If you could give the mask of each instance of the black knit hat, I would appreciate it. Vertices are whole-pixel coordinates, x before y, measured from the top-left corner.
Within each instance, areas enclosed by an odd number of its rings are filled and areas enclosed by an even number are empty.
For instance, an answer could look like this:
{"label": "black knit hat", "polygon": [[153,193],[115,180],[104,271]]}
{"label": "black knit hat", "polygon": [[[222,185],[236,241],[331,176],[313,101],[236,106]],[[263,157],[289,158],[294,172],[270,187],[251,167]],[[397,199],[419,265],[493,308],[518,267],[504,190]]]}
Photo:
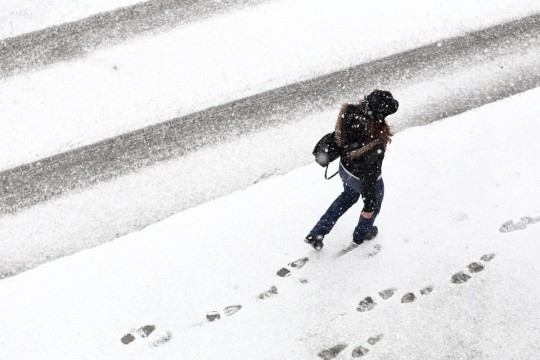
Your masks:
{"label": "black knit hat", "polygon": [[389,91],[379,90],[376,89],[364,98],[368,104],[368,111],[373,111],[373,114],[377,119],[382,120],[387,116],[393,114],[397,111],[399,106],[399,102],[393,98],[392,94]]}

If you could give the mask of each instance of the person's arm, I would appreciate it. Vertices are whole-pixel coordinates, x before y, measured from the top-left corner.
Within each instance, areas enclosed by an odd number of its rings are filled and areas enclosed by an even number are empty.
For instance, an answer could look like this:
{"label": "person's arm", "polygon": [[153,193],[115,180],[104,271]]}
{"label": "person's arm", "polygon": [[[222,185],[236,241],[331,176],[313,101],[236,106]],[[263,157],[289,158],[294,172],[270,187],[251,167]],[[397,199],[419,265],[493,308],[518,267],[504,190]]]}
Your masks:
{"label": "person's arm", "polygon": [[364,204],[362,211],[362,216],[369,219],[372,216],[375,209],[376,201],[376,184],[377,178],[369,176],[366,180],[363,185],[362,193],[362,197]]}
{"label": "person's arm", "polygon": [[384,156],[384,147],[379,145],[365,154],[367,165],[371,170],[365,178],[363,182],[362,197],[364,204],[362,211],[362,216],[369,219],[373,214],[376,205],[377,193],[376,184],[378,176],[381,172],[377,169],[381,169]]}

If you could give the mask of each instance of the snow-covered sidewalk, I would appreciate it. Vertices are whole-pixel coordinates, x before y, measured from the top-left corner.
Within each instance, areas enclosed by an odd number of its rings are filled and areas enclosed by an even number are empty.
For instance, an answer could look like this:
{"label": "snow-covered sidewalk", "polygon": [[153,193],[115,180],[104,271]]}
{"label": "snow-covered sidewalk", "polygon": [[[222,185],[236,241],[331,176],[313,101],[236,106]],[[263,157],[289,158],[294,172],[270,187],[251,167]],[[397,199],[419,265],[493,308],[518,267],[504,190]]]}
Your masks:
{"label": "snow-covered sidewalk", "polygon": [[[340,180],[324,181],[321,168],[314,164],[172,216],[166,220],[108,244],[61,259],[0,282],[0,326],[5,330],[0,338],[2,357],[17,359],[161,359],[301,359],[326,358],[342,349],[339,360],[368,351],[369,359],[533,359],[540,350],[540,316],[538,311],[540,263],[537,258],[540,251],[540,171],[536,109],[540,88],[431,125],[409,129],[397,134],[387,153],[383,171],[387,195],[377,223],[381,231],[376,239],[336,260],[333,256],[348,244],[361,206],[351,209],[328,236],[322,253],[314,253],[301,240],[340,190]],[[146,324],[157,327],[146,339],[134,332],[135,340],[127,345],[120,342],[123,336]],[[207,324],[206,313],[219,310],[222,319]],[[239,311],[227,317],[223,310],[229,305],[242,305]],[[309,257],[303,268],[287,266],[291,261]],[[292,273],[284,279],[275,274],[285,265]]]}
{"label": "snow-covered sidewalk", "polygon": [[349,0],[329,1],[288,0],[274,1],[182,27],[156,36],[139,39],[127,44],[98,52],[78,61],[60,63],[40,71],[0,80],[0,168],[4,170],[127,132],[230,101],[362,63],[538,12],[540,3],[532,0],[460,1],[437,3],[426,0],[416,1],[414,7],[399,1],[377,3]]}

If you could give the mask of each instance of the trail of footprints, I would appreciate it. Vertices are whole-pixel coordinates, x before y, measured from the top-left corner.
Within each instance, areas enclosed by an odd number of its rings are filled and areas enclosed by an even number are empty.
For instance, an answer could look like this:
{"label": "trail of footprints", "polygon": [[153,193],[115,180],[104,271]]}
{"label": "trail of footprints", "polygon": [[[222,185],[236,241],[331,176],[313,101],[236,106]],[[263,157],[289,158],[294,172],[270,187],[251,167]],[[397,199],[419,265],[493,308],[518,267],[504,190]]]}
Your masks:
{"label": "trail of footprints", "polygon": [[[282,267],[277,271],[276,275],[283,278],[287,277],[291,275],[293,270],[301,269],[306,265],[309,260],[309,257],[303,257],[292,262],[288,264],[288,267]],[[272,285],[269,289],[261,293],[257,296],[259,300],[263,300],[270,297],[274,296],[278,294],[278,290],[276,286]],[[306,279],[299,279],[299,283],[306,284],[310,281]]]}
{"label": "trail of footprints", "polygon": [[[472,277],[465,272],[461,271],[452,276],[451,282],[455,284],[459,284],[467,282]],[[469,273],[474,274],[480,272],[484,270],[484,264],[477,262],[473,262],[467,266]],[[487,254],[483,256],[482,255],[481,260],[485,263],[491,261],[495,256],[495,254]]]}
{"label": "trail of footprints", "polygon": [[[304,257],[299,259],[288,264],[288,267],[283,267],[278,270],[276,274],[280,277],[287,277],[295,270],[300,269],[305,266],[309,259],[308,257]],[[335,259],[345,255],[360,246],[352,242],[352,244],[338,251],[333,257]],[[368,252],[361,257],[366,258],[370,258],[376,255],[381,251],[382,247],[380,244],[375,244]]]}
{"label": "trail of footprints", "polygon": [[[472,262],[467,267],[468,272],[460,271],[451,276],[450,282],[454,284],[462,284],[470,280],[474,274],[478,273],[484,270],[484,265],[494,259],[495,254],[491,253],[484,255],[480,258],[481,262]],[[362,312],[372,311],[378,304],[376,299],[380,298],[383,301],[390,299],[396,294],[397,288],[389,288],[379,292],[377,297],[368,296],[361,300],[357,307],[357,311]],[[432,293],[435,287],[428,286],[419,290],[417,294],[413,292],[407,292],[401,296],[401,303],[404,304],[415,302],[419,296],[426,296]],[[338,356],[349,345],[341,343],[328,349],[322,351],[317,355],[324,360],[329,360]],[[368,354],[369,349],[363,346],[357,346],[352,353],[352,358],[357,358],[362,357]],[[372,346],[382,339],[383,333],[377,336],[371,338],[367,341]]]}
{"label": "trail of footprints", "polygon": [[[384,336],[383,334],[378,334],[378,335],[371,337],[367,340],[367,344],[358,345],[354,347],[351,353],[352,358],[358,358],[366,356],[369,352],[371,347],[377,344]],[[322,351],[317,355],[322,359],[325,360],[330,360],[335,358],[347,348],[349,344],[342,343]]]}
{"label": "trail of footprints", "polygon": [[155,334],[156,326],[152,325],[146,325],[136,329],[132,329],[129,333],[125,335],[121,338],[121,342],[126,345],[130,344],[138,338],[149,338],[149,345],[156,347],[168,342],[172,339],[172,331],[167,331],[163,334],[150,338],[152,334]]}
{"label": "trail of footprints", "polygon": [[[276,275],[283,278],[290,276],[294,271],[302,268],[308,263],[309,259],[308,257],[303,257],[292,262],[287,265],[289,266],[280,268],[277,272]],[[278,291],[277,287],[274,284],[272,287],[257,296],[261,300],[277,295]],[[353,244],[341,250],[334,255],[333,258],[336,259],[350,252],[359,246],[359,245],[353,243]],[[370,258],[375,256],[381,251],[382,247],[380,244],[376,244],[367,253],[362,256],[365,258]],[[300,283],[305,284],[309,283],[309,279],[302,278],[298,280]]]}
{"label": "trail of footprints", "polygon": [[[153,333],[156,328],[154,325],[146,325],[137,329],[133,329],[121,338],[121,342],[126,345],[130,344],[138,338],[147,338]],[[276,275],[283,278],[290,276],[293,271],[303,268],[308,263],[309,259],[308,257],[303,257],[289,263],[287,267],[283,267],[277,271]],[[232,305],[224,308],[223,311],[211,311],[207,313],[206,318],[207,322],[213,322],[222,318],[222,315],[230,317],[242,309],[242,305]],[[263,300],[269,298],[278,294],[278,288],[274,285],[267,290],[261,293],[257,296],[258,300]],[[159,346],[171,340],[172,338],[172,333],[168,330],[166,333],[150,343],[151,346]],[[365,258],[369,258],[374,256],[379,253],[382,247],[379,245],[375,245],[374,248],[364,255]],[[334,256],[335,259],[351,251],[359,245],[353,244],[355,245],[343,249]],[[310,283],[308,279],[302,278],[297,280],[302,284]],[[194,326],[199,326],[204,324],[204,322],[195,323]]]}
{"label": "trail of footprints", "polygon": [[[137,329],[133,329],[121,338],[121,342],[126,345],[130,344],[138,338],[146,338],[152,334],[156,328],[154,325],[146,325]],[[211,311],[206,314],[206,318],[207,322],[213,322],[222,318],[222,315],[227,316],[231,316],[233,315],[242,309],[242,305],[232,305],[224,308],[223,311]],[[262,300],[278,294],[278,290],[276,286],[269,287],[269,289],[258,295],[258,299]],[[304,257],[290,263],[287,265],[292,269],[299,269],[305,266],[309,259],[310,258]],[[172,332],[167,332],[166,336],[163,336],[151,343],[152,346],[158,346],[168,342],[172,337]],[[289,276],[292,271],[285,267],[280,269],[277,273],[278,276],[283,277]],[[309,281],[306,279],[300,279],[301,283],[305,284]],[[205,324],[202,322],[194,324],[194,326],[199,326]]]}
{"label": "trail of footprints", "polygon": [[[130,344],[138,338],[149,338],[153,334],[156,329],[156,325],[146,325],[136,329],[133,329],[121,338],[121,342],[126,345]],[[221,319],[222,315],[227,316],[231,316],[233,315],[242,309],[242,305],[233,305],[225,307],[222,311],[214,311],[208,312],[206,316],[207,322],[212,322]],[[149,345],[155,347],[160,346],[168,342],[172,339],[172,331],[165,331],[167,332],[152,337],[154,338],[149,340]],[[196,323],[192,326],[199,326],[205,323]]]}
{"label": "trail of footprints", "polygon": [[[133,329],[121,338],[121,342],[126,345],[130,344],[138,338],[147,338],[151,336],[157,328],[153,325],[146,325],[136,329]],[[216,311],[208,312],[206,317],[208,322],[212,322],[221,319],[221,314],[230,317],[242,309],[242,305],[232,305],[224,308],[222,312]],[[346,344],[339,344],[331,348],[322,351],[318,354],[321,359],[328,360],[335,358],[344,350],[349,346]],[[365,312],[372,310],[377,306],[377,302],[370,295],[361,300],[358,305],[356,311]],[[152,346],[156,347],[169,342],[172,338],[172,331],[167,331],[148,343]],[[469,281],[472,277],[464,271],[460,271],[451,276],[451,282],[455,284],[461,284]],[[351,356],[354,358],[362,357],[368,354],[370,348],[360,345],[353,349]],[[379,292],[378,295],[383,301],[392,298],[398,290],[395,288],[389,288]],[[484,270],[484,265],[479,262],[472,262],[467,267],[469,274],[475,274]],[[289,266],[292,269],[299,269],[305,266],[310,258],[304,257],[290,263]],[[258,295],[258,299],[262,300],[278,294],[278,290],[276,286],[272,286],[270,289]],[[408,292],[401,296],[401,303],[412,303],[418,299],[414,292]],[[379,342],[383,337],[382,333],[367,340],[368,344],[372,346]],[[418,291],[421,296],[425,296],[430,294],[433,290],[433,286],[427,286]],[[283,267],[276,274],[281,277],[288,277],[291,273],[290,269]],[[491,253],[482,256],[480,260],[484,263],[490,262],[496,255]],[[381,249],[380,245],[376,245],[372,251],[365,255],[367,257],[374,257]],[[304,284],[308,283],[308,279],[299,279],[300,282]]]}
{"label": "trail of footprints", "polygon": [[[138,338],[146,338],[152,334],[156,327],[153,325],[146,325],[137,329],[133,329],[121,338],[121,342],[126,345],[130,344]],[[233,315],[242,309],[242,305],[232,305],[226,307],[221,311],[211,311],[206,314],[206,318],[207,322],[213,322],[221,319],[223,315],[228,317]],[[276,286],[272,285],[269,289],[258,295],[258,299],[262,300],[278,294],[278,290]],[[294,269],[299,269],[305,266],[305,265],[309,260],[309,258],[305,257],[292,262],[288,264],[289,268]],[[151,343],[152,346],[158,346],[167,342],[172,338],[172,333],[168,332],[166,335]],[[288,277],[291,273],[290,269],[283,267],[276,274],[281,277]],[[309,281],[306,279],[300,279],[299,282],[305,284]],[[205,324],[202,322],[194,324],[194,326],[199,326]]]}
{"label": "trail of footprints", "polygon": [[[473,277],[470,275],[478,273],[484,270],[484,264],[490,262],[495,256],[495,254],[491,253],[483,255],[480,260],[483,262],[472,262],[467,267],[468,273],[464,271],[460,271],[452,275],[450,282],[454,284],[461,284],[468,281]],[[358,312],[366,312],[374,309],[377,305],[377,303],[372,296],[368,296],[361,300],[357,307]],[[379,297],[383,300],[388,300],[396,293],[397,289],[395,288],[389,288],[378,293]],[[413,292],[408,292],[401,296],[401,303],[411,303],[417,300],[417,295]],[[432,293],[434,287],[428,286],[419,290],[420,296],[426,296]]]}
{"label": "trail of footprints", "polygon": [[[133,329],[121,338],[121,342],[126,345],[130,344],[138,338],[147,338],[153,333],[156,328],[154,325],[146,325],[137,329]],[[206,314],[206,318],[207,322],[213,322],[221,319],[223,315],[228,317],[233,315],[242,309],[242,305],[232,305],[226,307],[221,311],[211,311]],[[276,286],[272,285],[269,289],[258,295],[260,301],[278,294],[278,290]],[[305,266],[305,265],[309,260],[309,258],[305,257],[292,262],[288,264],[288,267],[292,269],[299,269]],[[167,334],[152,342],[151,346],[159,346],[167,342],[172,338],[172,333],[167,331]],[[292,271],[285,267],[280,269],[277,273],[278,277],[288,277]],[[308,283],[308,279],[299,279],[300,283],[304,284]],[[199,326],[205,324],[201,321],[200,323],[194,324],[194,326]]]}
{"label": "trail of footprints", "polygon": [[[472,262],[467,267],[468,272],[462,271],[455,273],[451,278],[451,283],[456,284],[461,284],[469,281],[472,277],[471,275],[478,273],[484,270],[484,264],[489,262],[495,257],[494,253],[483,255],[480,260],[484,263],[478,262]],[[531,217],[527,216],[522,218],[516,223],[512,220],[508,221],[501,225],[500,232],[505,233],[517,230],[524,230],[530,224],[535,224],[540,222],[540,216],[536,217]],[[138,338],[149,338],[154,332],[156,328],[154,325],[146,325],[136,329],[133,329],[121,338],[121,342],[126,345],[130,344]],[[288,267],[283,267],[277,271],[277,275],[282,278],[290,276],[292,271],[303,268],[310,259],[307,257],[303,257],[288,264]],[[345,349],[349,346],[346,344],[339,344],[331,348],[324,350],[319,353],[319,357],[325,360],[333,359]],[[358,302],[357,311],[362,312],[372,311],[378,304],[371,295]],[[172,340],[172,333],[167,331],[150,342],[150,346],[159,346]],[[277,295],[278,291],[277,287],[274,285],[258,295],[258,299],[261,300]],[[367,355],[369,349],[363,346],[358,346],[352,350],[352,358],[358,358]],[[242,309],[242,305],[232,305],[224,308],[222,312],[224,316],[229,316],[233,315]],[[389,288],[378,293],[378,295],[383,301],[392,298],[397,290],[396,288]],[[413,292],[408,292],[401,296],[401,303],[405,304],[415,302],[418,296]],[[206,317],[208,322],[212,322],[221,319],[221,312],[217,311],[212,311],[207,313]],[[359,245],[353,244],[338,252],[334,257],[336,259],[354,250]],[[382,248],[378,243],[373,249],[363,257],[369,258],[378,254]],[[433,286],[428,286],[418,291],[421,296],[428,296],[433,290]],[[366,341],[373,346],[382,339],[383,335],[379,335],[370,338]],[[306,284],[310,281],[306,279],[299,279],[299,283]]]}
{"label": "trail of footprints", "polygon": [[501,225],[499,229],[500,232],[505,233],[511,232],[517,230],[525,230],[529,224],[535,224],[539,222],[540,222],[540,216],[535,217],[525,216],[526,217],[521,217],[519,221],[515,223],[514,222],[513,220],[510,220]]}

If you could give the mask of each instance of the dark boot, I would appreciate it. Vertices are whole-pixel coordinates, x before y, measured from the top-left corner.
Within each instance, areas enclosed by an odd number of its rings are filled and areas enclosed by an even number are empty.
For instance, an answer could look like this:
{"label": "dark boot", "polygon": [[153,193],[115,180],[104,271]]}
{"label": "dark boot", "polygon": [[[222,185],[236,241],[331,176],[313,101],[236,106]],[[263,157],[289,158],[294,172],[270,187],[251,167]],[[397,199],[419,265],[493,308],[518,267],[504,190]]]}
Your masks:
{"label": "dark boot", "polygon": [[377,226],[373,226],[369,234],[367,235],[362,239],[353,239],[353,242],[359,245],[363,243],[363,241],[368,241],[373,239],[377,236],[378,232],[378,230]]}
{"label": "dark boot", "polygon": [[310,234],[306,236],[305,241],[307,243],[311,245],[315,250],[320,251],[323,247],[323,241],[324,237],[323,235],[319,235],[315,236],[311,234]]}

